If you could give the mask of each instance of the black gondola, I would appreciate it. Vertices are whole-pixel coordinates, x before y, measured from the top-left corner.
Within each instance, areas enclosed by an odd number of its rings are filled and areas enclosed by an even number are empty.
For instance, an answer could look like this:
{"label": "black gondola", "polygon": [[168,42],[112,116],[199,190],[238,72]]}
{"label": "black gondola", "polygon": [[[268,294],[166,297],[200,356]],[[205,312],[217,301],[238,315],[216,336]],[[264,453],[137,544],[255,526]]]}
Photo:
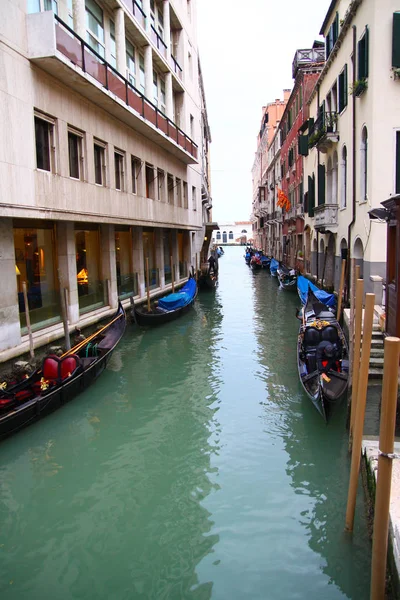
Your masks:
{"label": "black gondola", "polygon": [[134,319],[137,324],[141,326],[155,326],[164,324],[173,320],[181,316],[190,310],[197,296],[198,288],[194,278],[190,277],[184,286],[177,292],[168,295],[151,304],[149,312],[146,303],[139,306],[134,306]]}
{"label": "black gondola", "polygon": [[200,273],[199,277],[198,278],[198,288],[201,290],[215,290],[217,286],[218,282],[218,275],[215,273],[210,273],[206,272],[208,273]]}
{"label": "black gondola", "polygon": [[345,393],[348,385],[349,367],[348,346],[342,330],[333,312],[324,304],[319,301],[311,290],[308,291],[307,302],[303,308],[302,323],[299,331],[297,347],[298,370],[301,383],[305,391],[323,417],[327,422],[333,410]]}
{"label": "black gondola", "polygon": [[24,427],[54,411],[71,400],[90,385],[104,370],[113,351],[124,333],[126,325],[125,312],[120,302],[117,312],[109,323],[60,357],[51,355],[45,357],[40,368],[35,371],[31,376],[8,391],[0,391],[0,439],[6,438]]}
{"label": "black gondola", "polygon": [[291,269],[282,263],[280,263],[277,272],[278,279],[282,288],[286,290],[297,291],[297,272],[293,269]]}

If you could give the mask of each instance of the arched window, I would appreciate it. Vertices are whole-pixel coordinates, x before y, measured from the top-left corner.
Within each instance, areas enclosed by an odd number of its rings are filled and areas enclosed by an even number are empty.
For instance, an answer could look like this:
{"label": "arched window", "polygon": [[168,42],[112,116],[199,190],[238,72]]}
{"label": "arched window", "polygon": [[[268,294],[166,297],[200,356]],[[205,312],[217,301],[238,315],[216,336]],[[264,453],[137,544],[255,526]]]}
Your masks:
{"label": "arched window", "polygon": [[326,178],[327,197],[326,201],[328,205],[332,203],[332,161],[331,157],[329,157],[327,165]]}
{"label": "arched window", "polygon": [[232,231],[229,231],[229,239],[232,240],[233,240],[234,236]]}
{"label": "arched window", "polygon": [[367,128],[363,127],[361,139],[361,143],[360,156],[361,160],[360,171],[360,181],[361,185],[360,192],[360,202],[364,202],[367,201],[368,195],[368,135]]}
{"label": "arched window", "polygon": [[332,171],[332,187],[331,202],[336,205],[337,205],[338,201],[338,156],[336,151],[335,151],[333,156]]}
{"label": "arched window", "polygon": [[245,229],[240,232],[243,234],[247,234],[247,229],[246,231]]}
{"label": "arched window", "polygon": [[219,240],[221,239],[221,232],[219,231],[217,231],[216,235],[216,239]]}
{"label": "arched window", "polygon": [[341,188],[340,199],[341,197],[340,204],[341,208],[346,208],[347,204],[347,149],[344,145],[342,149],[341,162]]}

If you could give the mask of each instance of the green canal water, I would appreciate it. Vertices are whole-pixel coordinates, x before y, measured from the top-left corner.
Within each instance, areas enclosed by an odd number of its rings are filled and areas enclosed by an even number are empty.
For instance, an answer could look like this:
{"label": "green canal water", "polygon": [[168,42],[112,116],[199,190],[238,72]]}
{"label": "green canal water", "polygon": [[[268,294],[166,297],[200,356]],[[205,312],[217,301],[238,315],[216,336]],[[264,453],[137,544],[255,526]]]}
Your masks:
{"label": "green canal water", "polygon": [[182,319],[154,330],[140,330],[131,324],[104,374],[89,390],[55,413],[0,445],[0,579],[2,600],[57,600],[194,599],[329,600],[347,598],[361,600],[369,598],[370,548],[361,489],[358,495],[354,537],[344,533],[349,465],[344,405],[327,427],[300,389],[296,367],[297,295],[279,289],[276,281],[264,271],[254,273],[244,264],[242,248],[228,248],[220,263],[220,280],[217,292],[200,293],[194,309]]}

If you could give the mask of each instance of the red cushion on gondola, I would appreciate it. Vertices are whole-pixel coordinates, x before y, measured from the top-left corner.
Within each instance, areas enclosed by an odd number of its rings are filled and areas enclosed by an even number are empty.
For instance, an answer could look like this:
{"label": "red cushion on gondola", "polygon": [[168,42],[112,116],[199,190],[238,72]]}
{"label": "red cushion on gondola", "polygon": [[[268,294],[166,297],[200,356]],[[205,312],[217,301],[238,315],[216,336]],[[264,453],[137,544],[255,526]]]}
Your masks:
{"label": "red cushion on gondola", "polygon": [[75,372],[78,367],[80,363],[80,358],[76,355],[69,355],[61,360],[61,381],[71,376]]}
{"label": "red cushion on gondola", "polygon": [[45,358],[42,366],[43,376],[45,380],[53,381],[59,379],[59,366],[60,360],[56,355],[52,355]]}
{"label": "red cushion on gondola", "polygon": [[15,397],[16,401],[18,402],[22,402],[29,399],[34,395],[31,389],[26,389],[28,390],[23,390],[16,392]]}
{"label": "red cushion on gondola", "polygon": [[0,399],[0,408],[2,407],[6,407],[15,399],[11,398],[8,398],[6,399]]}

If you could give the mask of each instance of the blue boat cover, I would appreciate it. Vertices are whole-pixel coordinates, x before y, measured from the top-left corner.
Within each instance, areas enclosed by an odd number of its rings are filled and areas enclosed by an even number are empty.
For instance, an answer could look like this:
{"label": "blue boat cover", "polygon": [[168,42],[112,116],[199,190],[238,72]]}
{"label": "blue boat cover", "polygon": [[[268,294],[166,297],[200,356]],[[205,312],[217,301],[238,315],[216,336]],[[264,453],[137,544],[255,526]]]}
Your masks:
{"label": "blue boat cover", "polygon": [[276,273],[278,268],[279,268],[279,263],[276,259],[272,258],[270,264],[270,272],[272,273]]}
{"label": "blue boat cover", "polygon": [[330,294],[320,289],[305,277],[299,275],[297,279],[297,285],[298,291],[302,304],[305,305],[307,301],[308,294],[308,290],[311,289],[311,290],[321,303],[325,304],[326,306],[333,307],[336,305],[336,299],[334,294]]}
{"label": "blue boat cover", "polygon": [[192,278],[190,278],[180,291],[175,293],[170,294],[158,300],[158,306],[167,311],[171,311],[183,307],[192,301],[195,295],[196,291],[196,281]]}
{"label": "blue boat cover", "polygon": [[264,264],[270,264],[271,260],[269,257],[263,256],[261,258],[261,262]]}

